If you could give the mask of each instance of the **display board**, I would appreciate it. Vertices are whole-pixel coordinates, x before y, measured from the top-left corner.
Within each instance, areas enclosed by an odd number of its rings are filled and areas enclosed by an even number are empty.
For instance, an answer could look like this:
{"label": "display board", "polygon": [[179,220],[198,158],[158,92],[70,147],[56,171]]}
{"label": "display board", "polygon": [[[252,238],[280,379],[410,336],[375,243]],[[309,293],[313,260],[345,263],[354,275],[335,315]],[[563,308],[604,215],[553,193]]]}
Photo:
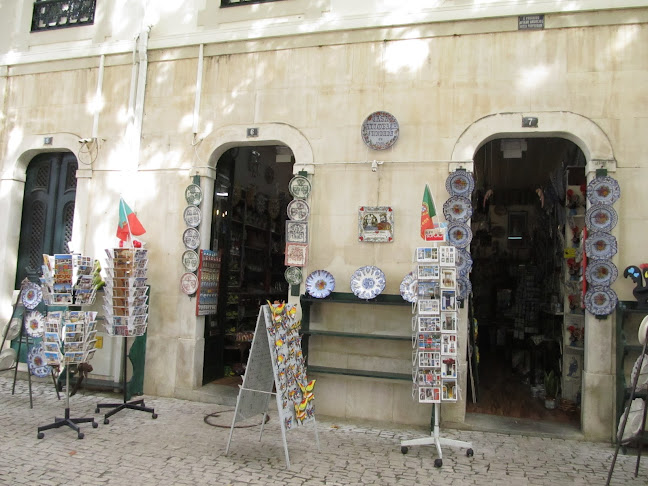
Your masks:
{"label": "display board", "polygon": [[198,287],[196,293],[196,315],[216,315],[219,289],[219,282],[221,263],[221,256],[216,252],[209,250],[200,250],[199,264],[198,269]]}

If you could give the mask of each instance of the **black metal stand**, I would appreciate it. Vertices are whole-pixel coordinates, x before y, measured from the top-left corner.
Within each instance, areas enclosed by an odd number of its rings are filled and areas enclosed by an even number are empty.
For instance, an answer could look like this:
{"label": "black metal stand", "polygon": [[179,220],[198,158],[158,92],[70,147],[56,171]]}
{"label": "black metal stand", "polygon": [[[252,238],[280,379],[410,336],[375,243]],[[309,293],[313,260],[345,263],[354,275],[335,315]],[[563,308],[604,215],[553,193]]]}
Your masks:
{"label": "black metal stand", "polygon": [[[24,335],[25,313],[27,311],[23,311],[21,326],[18,338],[18,346],[16,362],[12,367],[0,370],[3,371],[14,369],[14,376],[12,388],[12,395],[15,395],[15,387],[17,376],[22,340]],[[23,283],[21,290],[13,307],[13,309],[9,323],[6,328],[0,348],[0,352],[4,347],[8,333],[10,328],[11,322],[18,306],[20,301],[24,285]],[[31,379],[31,373],[28,365],[28,382],[29,390],[30,408],[33,408],[32,384]]]}
{"label": "black metal stand", "polygon": [[127,378],[127,359],[128,355],[127,348],[128,338],[124,337],[122,361],[122,365],[123,371],[122,376],[123,398],[123,403],[118,403],[98,404],[95,413],[99,413],[101,408],[114,408],[104,415],[104,424],[109,424],[109,417],[117,413],[122,410],[127,409],[143,411],[152,414],[152,418],[155,419],[158,417],[153,408],[146,407],[143,399],[128,401],[127,388],[128,383]]}
{"label": "black metal stand", "polygon": [[66,366],[66,405],[64,418],[55,418],[55,422],[38,428],[37,438],[41,440],[44,436],[43,431],[67,426],[76,431],[78,435],[78,439],[83,439],[84,435],[77,424],[91,422],[93,428],[98,428],[98,423],[94,421],[94,417],[82,418],[70,418],[69,397],[70,382],[69,375],[69,369],[70,365],[69,362]]}

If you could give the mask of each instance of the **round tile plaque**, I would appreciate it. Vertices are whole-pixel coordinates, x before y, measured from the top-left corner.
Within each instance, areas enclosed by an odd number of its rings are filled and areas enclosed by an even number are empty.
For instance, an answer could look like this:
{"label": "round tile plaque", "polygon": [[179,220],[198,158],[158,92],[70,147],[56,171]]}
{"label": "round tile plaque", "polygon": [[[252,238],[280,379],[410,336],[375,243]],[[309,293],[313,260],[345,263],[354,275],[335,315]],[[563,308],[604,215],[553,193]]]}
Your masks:
{"label": "round tile plaque", "polygon": [[362,124],[361,135],[364,142],[369,148],[376,150],[385,150],[391,147],[397,141],[399,134],[399,124],[395,117],[389,113],[384,111],[377,111],[369,115]]}

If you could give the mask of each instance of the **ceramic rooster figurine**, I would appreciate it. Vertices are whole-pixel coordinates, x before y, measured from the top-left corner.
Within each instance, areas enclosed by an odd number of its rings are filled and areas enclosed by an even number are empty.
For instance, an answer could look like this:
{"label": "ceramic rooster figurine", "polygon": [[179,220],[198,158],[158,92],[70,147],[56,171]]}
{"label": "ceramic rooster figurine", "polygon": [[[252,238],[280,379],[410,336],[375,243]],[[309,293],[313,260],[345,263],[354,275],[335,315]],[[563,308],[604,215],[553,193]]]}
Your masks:
{"label": "ceramic rooster figurine", "polygon": [[630,277],[634,281],[636,285],[633,290],[633,294],[637,302],[638,309],[648,309],[648,286],[645,285],[648,283],[648,264],[642,264],[639,266],[631,265],[626,268],[624,272],[624,277],[626,278]]}

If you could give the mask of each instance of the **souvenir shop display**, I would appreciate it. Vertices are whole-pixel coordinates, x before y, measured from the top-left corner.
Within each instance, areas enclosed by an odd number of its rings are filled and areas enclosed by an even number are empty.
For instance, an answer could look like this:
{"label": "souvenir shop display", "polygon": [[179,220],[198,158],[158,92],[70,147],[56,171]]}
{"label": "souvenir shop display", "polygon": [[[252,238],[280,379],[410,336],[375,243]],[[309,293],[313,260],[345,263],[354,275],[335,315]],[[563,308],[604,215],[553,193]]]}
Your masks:
{"label": "souvenir shop display", "polygon": [[332,274],[325,270],[315,270],[306,278],[306,290],[308,294],[315,298],[327,298],[335,288],[335,280]]}
{"label": "souvenir shop display", "polygon": [[99,273],[101,269],[98,261],[90,257],[77,254],[57,254],[53,255],[43,255],[42,276],[40,278],[42,298],[46,306],[80,306],[93,304],[96,296],[96,290],[101,279]]}
{"label": "souvenir shop display", "polygon": [[365,300],[373,299],[377,296],[384,290],[386,283],[386,279],[384,273],[378,267],[372,266],[363,266],[358,269],[352,274],[350,284],[352,292],[359,298]]}
{"label": "souvenir shop display", "polygon": [[[420,403],[434,404],[435,410],[434,414],[435,422],[432,436],[428,437],[401,441],[401,450],[403,454],[407,453],[410,446],[436,444],[438,455],[434,465],[439,468],[442,464],[441,445],[466,448],[468,457],[473,455],[471,443],[443,438],[439,437],[439,426],[440,404],[444,402],[457,402],[459,393],[458,368],[458,310],[456,304],[457,271],[454,265],[456,253],[454,247],[445,245],[433,248],[417,248],[415,254],[416,269],[412,273],[418,275],[418,286],[433,283],[440,292],[431,291],[423,298],[418,298],[417,304],[414,308],[412,344],[413,348],[412,393],[414,399]],[[432,264],[429,256],[432,252],[441,254],[442,266]]]}
{"label": "souvenir shop display", "polygon": [[197,278],[198,282],[198,286],[196,290],[196,315],[212,315],[216,314],[218,301],[221,263],[221,254],[210,250],[200,250],[200,258]]}

